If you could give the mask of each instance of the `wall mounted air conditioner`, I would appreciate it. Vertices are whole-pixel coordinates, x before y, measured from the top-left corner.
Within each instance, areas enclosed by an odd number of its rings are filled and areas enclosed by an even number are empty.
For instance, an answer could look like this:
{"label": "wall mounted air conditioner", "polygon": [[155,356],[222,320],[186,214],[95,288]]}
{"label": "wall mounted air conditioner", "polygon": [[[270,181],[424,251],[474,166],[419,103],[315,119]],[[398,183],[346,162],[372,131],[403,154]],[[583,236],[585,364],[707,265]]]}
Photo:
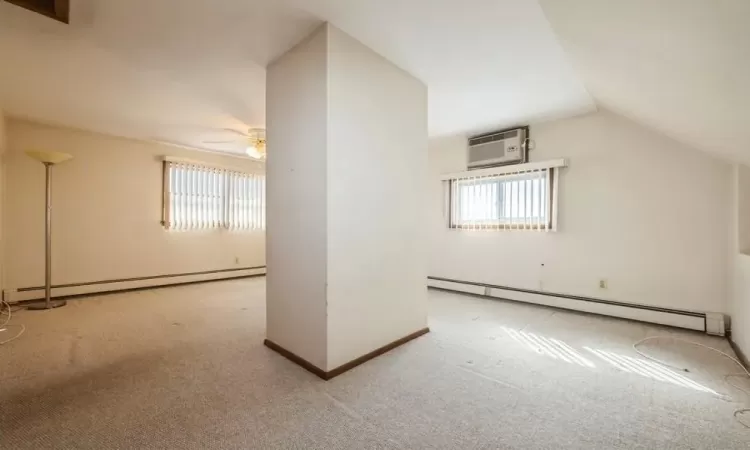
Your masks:
{"label": "wall mounted air conditioner", "polygon": [[522,127],[513,129],[490,133],[470,138],[467,153],[467,165],[468,169],[474,169],[505,165],[526,163],[528,160],[528,139],[529,131],[528,127]]}

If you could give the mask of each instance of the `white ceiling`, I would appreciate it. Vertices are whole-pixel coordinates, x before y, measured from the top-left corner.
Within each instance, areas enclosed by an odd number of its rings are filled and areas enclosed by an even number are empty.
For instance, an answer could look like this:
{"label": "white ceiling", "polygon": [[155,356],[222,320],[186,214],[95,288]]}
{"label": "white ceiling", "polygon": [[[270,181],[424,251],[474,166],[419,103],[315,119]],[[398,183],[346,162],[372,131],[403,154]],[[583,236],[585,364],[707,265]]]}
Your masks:
{"label": "white ceiling", "polygon": [[[65,25],[0,1],[0,106],[8,115],[139,139],[162,140],[221,151],[243,152],[244,141],[224,128],[239,130],[265,126],[265,66],[309,34],[324,21],[328,20],[425,82],[429,89],[430,135],[470,133],[588,112],[601,105],[685,143],[722,157],[750,163],[750,25],[750,0],[473,0],[451,1],[421,0],[72,0],[71,25]],[[216,139],[233,141],[225,145],[205,144]]]}
{"label": "white ceiling", "polygon": [[685,143],[720,157],[750,164],[750,0],[541,0],[544,11],[578,74],[599,105],[612,110]]}
{"label": "white ceiling", "polygon": [[[117,1],[71,0],[71,25],[66,25],[0,1],[0,105],[9,115],[138,139],[172,141],[198,147],[211,147],[201,144],[205,140],[236,139],[238,135],[221,131],[223,127],[240,130],[263,126],[265,111],[265,67],[269,60],[286,51],[320,24],[319,20],[297,9],[276,7],[274,1],[226,0],[137,0]],[[241,141],[212,149],[242,152],[244,146]]]}
{"label": "white ceiling", "polygon": [[426,83],[429,89],[429,125],[431,136],[461,132],[480,131],[554,117],[570,115],[595,109],[594,103],[572,69],[536,0],[456,0],[446,1],[424,0],[288,0],[296,5],[329,21]]}
{"label": "white ceiling", "polygon": [[435,135],[478,131],[594,110],[594,103],[573,70],[536,0],[475,0],[449,1],[417,0],[139,0],[118,1],[72,0],[70,25],[61,24],[6,3],[0,3],[0,106],[10,115],[132,138],[164,140],[223,151],[242,151],[242,142],[218,147],[203,143],[208,140],[236,139],[236,135],[221,128],[241,129],[264,126],[265,94],[265,66],[327,20],[357,38],[425,82],[429,89],[430,134]]}

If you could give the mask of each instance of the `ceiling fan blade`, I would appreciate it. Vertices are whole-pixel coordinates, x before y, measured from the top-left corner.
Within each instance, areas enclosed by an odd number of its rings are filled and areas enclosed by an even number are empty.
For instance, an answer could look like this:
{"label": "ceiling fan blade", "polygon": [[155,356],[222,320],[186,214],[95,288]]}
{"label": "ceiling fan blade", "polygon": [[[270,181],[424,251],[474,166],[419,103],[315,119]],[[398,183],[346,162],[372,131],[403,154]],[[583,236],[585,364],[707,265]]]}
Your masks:
{"label": "ceiling fan blade", "polygon": [[247,138],[249,135],[247,133],[239,131],[234,129],[228,128],[223,128],[222,130],[234,133],[236,134]]}
{"label": "ceiling fan blade", "polygon": [[158,138],[152,138],[151,141],[152,142],[159,144],[178,147],[192,150],[196,150],[216,152],[217,151],[207,148],[200,147],[181,142],[171,140],[167,140]]}

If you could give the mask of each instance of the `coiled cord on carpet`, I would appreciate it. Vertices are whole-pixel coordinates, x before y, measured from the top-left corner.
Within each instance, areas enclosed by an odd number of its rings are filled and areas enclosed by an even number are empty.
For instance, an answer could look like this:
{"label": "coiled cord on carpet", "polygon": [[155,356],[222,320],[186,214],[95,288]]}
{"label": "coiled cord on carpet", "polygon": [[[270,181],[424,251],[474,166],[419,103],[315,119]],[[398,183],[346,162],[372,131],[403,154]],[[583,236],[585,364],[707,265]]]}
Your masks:
{"label": "coiled cord on carpet", "polygon": [[[649,341],[663,339],[668,339],[700,347],[717,353],[731,360],[739,366],[745,373],[726,374],[724,378],[729,385],[750,396],[750,392],[728,380],[732,377],[748,377],[750,380],[750,371],[735,357],[727,353],[713,347],[689,340],[672,336],[651,336],[643,339],[633,344],[633,349],[640,355],[645,358],[660,364],[680,371],[689,372],[688,368],[679,367],[666,362],[660,359],[650,356],[639,349],[638,346]],[[746,428],[750,429],[750,424],[743,421],[740,416],[750,413],[750,408],[744,408],[735,410],[734,415],[735,420]]]}
{"label": "coiled cord on carpet", "polygon": [[[0,345],[3,345],[15,340],[25,332],[25,328],[24,324],[18,325],[9,324],[12,317],[12,309],[10,305],[6,301],[2,300],[0,303],[0,316],[7,315],[7,317],[0,327],[0,330],[7,330],[8,327],[13,327],[18,326],[20,329],[18,333],[14,336],[5,340],[0,341]],[[7,308],[7,311],[3,310]]]}

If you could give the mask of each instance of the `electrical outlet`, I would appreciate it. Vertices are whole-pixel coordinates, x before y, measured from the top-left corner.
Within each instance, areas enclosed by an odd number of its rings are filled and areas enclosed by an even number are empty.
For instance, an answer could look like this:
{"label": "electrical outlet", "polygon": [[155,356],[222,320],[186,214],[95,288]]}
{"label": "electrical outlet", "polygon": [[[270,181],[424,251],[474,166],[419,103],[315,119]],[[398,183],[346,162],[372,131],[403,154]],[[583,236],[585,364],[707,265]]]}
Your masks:
{"label": "electrical outlet", "polygon": [[235,256],[235,264],[238,265],[240,264],[240,258],[237,256]]}
{"label": "electrical outlet", "polygon": [[608,283],[607,279],[600,279],[599,282],[599,288],[602,289],[608,289]]}

